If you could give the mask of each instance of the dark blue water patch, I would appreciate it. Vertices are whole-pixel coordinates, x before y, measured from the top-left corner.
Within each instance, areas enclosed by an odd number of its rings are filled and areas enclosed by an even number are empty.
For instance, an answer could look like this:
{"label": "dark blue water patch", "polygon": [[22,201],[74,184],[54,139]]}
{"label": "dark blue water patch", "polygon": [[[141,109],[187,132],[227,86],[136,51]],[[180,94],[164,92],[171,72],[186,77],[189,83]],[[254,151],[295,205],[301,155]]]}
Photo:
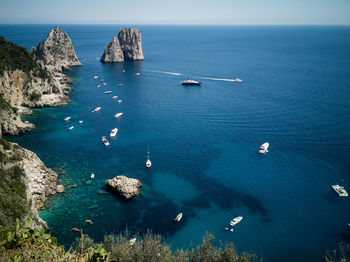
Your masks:
{"label": "dark blue water patch", "polygon": [[[318,261],[323,259],[326,249],[334,249],[340,241],[349,242],[349,199],[338,197],[330,185],[342,183],[349,192],[350,108],[350,27],[225,27],[139,26],[143,39],[144,61],[108,64],[98,62],[105,46],[122,27],[118,25],[96,26],[61,25],[71,38],[82,65],[66,73],[74,80],[70,104],[61,107],[36,109],[33,115],[25,117],[37,125],[33,132],[8,139],[36,152],[46,165],[58,171],[67,171],[58,177],[66,187],[66,193],[52,197],[46,203],[47,209],[40,212],[41,217],[47,221],[53,233],[63,245],[69,246],[77,235],[70,232],[71,227],[81,228],[97,241],[103,240],[103,235],[127,230],[131,233],[144,233],[149,229],[166,237],[165,241],[175,247],[187,248],[192,244],[199,243],[206,231],[213,232],[218,241],[234,242],[240,251],[251,250],[267,261]],[[14,26],[0,25],[0,35],[29,49],[44,39],[52,25]],[[140,179],[143,185],[139,197],[126,202],[105,190],[105,180],[121,174]],[[106,135],[116,126],[119,130],[117,137],[111,140],[109,149],[101,143],[101,136]],[[223,230],[235,216],[244,216],[233,233]],[[179,83],[188,77],[201,81],[201,87],[183,87]],[[264,155],[257,154],[258,147],[265,141],[270,141],[270,152]],[[147,145],[151,151],[152,169],[145,168]],[[184,214],[180,223],[174,223],[175,216],[180,212]],[[242,84],[226,81],[237,77],[243,79]],[[119,104],[112,100],[114,94],[124,101]],[[97,115],[91,111],[97,106],[103,107]],[[85,225],[84,219],[92,219],[95,225]],[[113,114],[123,112],[123,118],[114,119]],[[67,116],[73,117],[67,124],[63,119]],[[98,88],[102,77],[106,85]],[[90,173],[95,173],[95,179],[90,179]],[[113,95],[103,94],[110,89]],[[76,128],[69,131],[71,124]]]}

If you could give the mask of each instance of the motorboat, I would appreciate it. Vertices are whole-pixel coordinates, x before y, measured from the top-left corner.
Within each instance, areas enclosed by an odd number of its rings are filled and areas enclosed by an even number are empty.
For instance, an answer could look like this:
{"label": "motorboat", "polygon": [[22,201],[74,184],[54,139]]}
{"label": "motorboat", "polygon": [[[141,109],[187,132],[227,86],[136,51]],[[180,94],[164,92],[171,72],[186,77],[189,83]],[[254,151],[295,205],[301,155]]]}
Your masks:
{"label": "motorboat", "polygon": [[105,79],[101,79],[100,82],[103,82],[104,80]]}
{"label": "motorboat", "polygon": [[81,125],[84,121],[83,120],[79,120],[79,122]]}
{"label": "motorboat", "polygon": [[95,177],[94,173],[92,173],[90,177],[92,179],[96,178]]}
{"label": "motorboat", "polygon": [[147,156],[146,167],[149,168],[150,168],[152,164],[150,158],[149,145],[148,147]]}
{"label": "motorboat", "polygon": [[264,154],[267,152],[268,152],[269,142],[265,142],[264,145],[263,143],[259,149],[259,153]]}
{"label": "motorboat", "polygon": [[234,82],[243,82],[243,80],[238,78],[234,79]]}
{"label": "motorboat", "polygon": [[108,141],[105,136],[102,136],[102,142],[103,142],[105,146],[109,146],[110,145]]}
{"label": "motorboat", "polygon": [[122,100],[117,100],[118,103],[122,103],[124,101]]}
{"label": "motorboat", "polygon": [[140,74],[141,73],[136,73],[135,76],[139,76]]}
{"label": "motorboat", "polygon": [[244,218],[241,216],[235,218],[230,222],[230,226],[234,226],[240,222],[242,222],[240,221]]}
{"label": "motorboat", "polygon": [[71,130],[75,127],[73,126],[72,126],[67,129]]}
{"label": "motorboat", "polygon": [[133,245],[136,241],[136,238],[131,238],[133,239],[130,239],[129,243],[131,244],[129,245]]}
{"label": "motorboat", "polygon": [[107,83],[103,83],[104,86],[108,84]]}
{"label": "motorboat", "polygon": [[111,94],[113,92],[111,91],[106,91],[103,93],[107,94]]}
{"label": "motorboat", "polygon": [[332,185],[332,188],[337,192],[339,196],[343,197],[347,197],[348,195],[348,194],[344,187],[339,185]]}
{"label": "motorboat", "polygon": [[96,75],[92,77],[95,79],[98,79],[98,76]]}
{"label": "motorboat", "polygon": [[70,116],[65,118],[64,117],[64,121],[68,121],[72,118]]}
{"label": "motorboat", "polygon": [[122,116],[124,114],[121,112],[119,113],[117,113],[113,116],[116,118],[118,118]]}
{"label": "motorboat", "polygon": [[115,129],[112,129],[110,133],[110,137],[115,137],[118,131],[118,128],[113,128]]}
{"label": "motorboat", "polygon": [[113,96],[112,99],[117,99],[119,97],[117,96]]}
{"label": "motorboat", "polygon": [[100,85],[97,85],[98,88],[102,87],[102,85],[98,84]]}
{"label": "motorboat", "polygon": [[93,111],[93,112],[97,112],[101,110],[101,107],[96,107]]}
{"label": "motorboat", "polygon": [[199,85],[202,83],[194,80],[187,79],[187,80],[182,81],[181,84],[184,85]]}
{"label": "motorboat", "polygon": [[119,87],[121,87],[125,84],[120,84],[122,83],[116,85]]}
{"label": "motorboat", "polygon": [[183,213],[180,213],[176,216],[175,221],[178,222],[182,219]]}

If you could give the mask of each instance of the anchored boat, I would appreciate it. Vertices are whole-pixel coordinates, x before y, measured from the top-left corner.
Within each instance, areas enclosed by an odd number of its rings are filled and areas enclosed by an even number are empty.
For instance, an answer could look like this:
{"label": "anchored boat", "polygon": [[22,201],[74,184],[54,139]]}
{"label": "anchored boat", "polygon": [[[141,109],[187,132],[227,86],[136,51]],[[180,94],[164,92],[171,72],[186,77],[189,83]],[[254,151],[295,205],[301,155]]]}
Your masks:
{"label": "anchored boat", "polygon": [[268,152],[269,142],[265,142],[264,145],[263,143],[259,149],[259,153],[264,154],[267,152]]}
{"label": "anchored boat", "polygon": [[175,221],[178,222],[182,219],[183,214],[181,213],[180,213],[176,216]]}
{"label": "anchored boat", "polygon": [[121,112],[119,113],[117,113],[113,116],[116,118],[118,118],[122,116],[124,114]]}
{"label": "anchored boat", "polygon": [[110,137],[115,137],[118,131],[118,128],[116,128],[112,129],[112,131],[110,133]]}
{"label": "anchored boat", "polygon": [[150,168],[152,164],[151,163],[150,158],[149,145],[148,147],[147,156],[146,167],[149,168]]}
{"label": "anchored boat", "polygon": [[242,222],[240,221],[244,218],[241,216],[235,218],[230,222],[230,226],[234,226],[240,222]]}
{"label": "anchored boat", "polygon": [[344,187],[339,185],[332,185],[332,188],[337,192],[339,196],[343,197],[347,197],[348,195],[348,194]]}
{"label": "anchored boat", "polygon": [[105,146],[109,146],[110,145],[108,141],[105,136],[102,136],[102,142],[103,142]]}

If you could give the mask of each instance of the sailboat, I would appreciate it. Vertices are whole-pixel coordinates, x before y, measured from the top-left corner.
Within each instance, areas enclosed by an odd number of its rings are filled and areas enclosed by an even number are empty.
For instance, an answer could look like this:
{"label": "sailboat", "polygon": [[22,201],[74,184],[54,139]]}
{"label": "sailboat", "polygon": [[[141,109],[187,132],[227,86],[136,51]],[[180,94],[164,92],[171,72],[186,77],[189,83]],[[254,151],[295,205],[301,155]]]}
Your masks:
{"label": "sailboat", "polygon": [[148,147],[147,156],[146,167],[149,168],[150,168],[152,164],[151,163],[150,158],[149,145]]}

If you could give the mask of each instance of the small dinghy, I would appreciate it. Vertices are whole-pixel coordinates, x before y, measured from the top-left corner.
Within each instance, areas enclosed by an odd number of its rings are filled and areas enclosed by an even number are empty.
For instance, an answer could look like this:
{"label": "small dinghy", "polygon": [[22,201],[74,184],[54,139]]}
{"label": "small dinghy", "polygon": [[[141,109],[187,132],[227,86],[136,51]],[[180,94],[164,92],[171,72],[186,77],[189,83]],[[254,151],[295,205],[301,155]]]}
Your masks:
{"label": "small dinghy", "polygon": [[117,96],[113,96],[112,99],[117,99],[119,97]]}
{"label": "small dinghy", "polygon": [[241,216],[235,218],[230,222],[230,226],[234,226],[240,222],[242,222],[240,221],[244,218]]}
{"label": "small dinghy", "polygon": [[93,112],[97,112],[101,110],[101,107],[96,107],[93,111]]}
{"label": "small dinghy", "polygon": [[105,136],[102,136],[102,142],[103,142],[105,146],[109,146],[110,145],[108,141]]}
{"label": "small dinghy", "polygon": [[73,126],[72,126],[67,129],[71,130],[75,127]]}
{"label": "small dinghy", "polygon": [[79,122],[81,125],[84,121],[83,120],[79,120]]}
{"label": "small dinghy", "polygon": [[92,173],[90,177],[92,179],[96,178],[95,177],[94,173]]}
{"label": "small dinghy", "polygon": [[117,100],[118,103],[122,103],[124,101],[122,100]]}
{"label": "small dinghy", "polygon": [[121,112],[119,113],[117,113],[113,116],[116,118],[118,118],[122,116],[124,114]]}
{"label": "small dinghy", "polygon": [[92,77],[95,79],[98,79],[98,76],[96,75]]}
{"label": "small dinghy", "polygon": [[102,85],[97,85],[98,88],[102,87]]}
{"label": "small dinghy", "polygon": [[263,143],[259,149],[259,153],[261,154],[264,154],[268,152],[269,142],[265,142],[264,145]]}
{"label": "small dinghy", "polygon": [[103,83],[104,86],[108,84],[107,83]]}
{"label": "small dinghy", "polygon": [[70,116],[65,118],[64,117],[64,121],[68,121],[72,118]]}
{"label": "small dinghy", "polygon": [[103,93],[107,94],[111,94],[113,92],[111,91],[106,91]]}
{"label": "small dinghy", "polygon": [[135,76],[139,76],[140,74],[141,73],[136,73]]}
{"label": "small dinghy", "polygon": [[182,219],[183,214],[181,213],[180,213],[176,216],[175,221],[178,222]]}

